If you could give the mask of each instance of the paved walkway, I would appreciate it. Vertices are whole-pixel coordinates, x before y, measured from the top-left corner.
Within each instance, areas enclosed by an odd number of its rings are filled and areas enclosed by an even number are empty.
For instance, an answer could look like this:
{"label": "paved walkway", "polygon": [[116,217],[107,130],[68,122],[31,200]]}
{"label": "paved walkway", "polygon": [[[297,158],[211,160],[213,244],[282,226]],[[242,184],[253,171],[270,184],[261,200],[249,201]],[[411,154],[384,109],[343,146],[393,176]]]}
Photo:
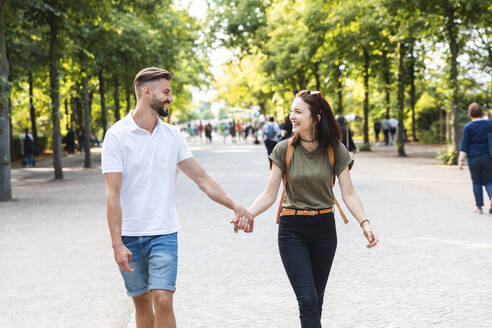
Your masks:
{"label": "paved walkway", "polygon": [[[326,292],[323,319],[324,327],[490,327],[492,302],[492,215],[472,215],[473,199],[468,172],[441,166],[431,159],[434,148],[409,147],[412,158],[402,159],[396,157],[395,152],[378,148],[375,152],[358,154],[352,175],[357,190],[381,240],[377,248],[367,251],[360,229],[353,219],[346,226],[337,215],[338,249]],[[81,156],[73,156],[65,160],[65,182],[53,182],[49,161],[41,163],[42,168],[13,170],[15,202],[0,204],[0,327],[131,327],[132,306],[113,261],[104,210],[104,180],[98,169],[80,170]],[[233,234],[228,223],[231,212],[212,202],[188,179],[180,173],[177,188],[178,211],[181,217],[179,274],[175,303],[178,326],[187,328],[202,327],[299,327],[296,300],[282,268],[276,243],[275,207],[258,217],[253,235]],[[240,145],[202,145],[193,147],[195,156],[232,196],[248,206],[264,188],[269,173],[264,146]],[[99,161],[97,151],[93,161]]]}

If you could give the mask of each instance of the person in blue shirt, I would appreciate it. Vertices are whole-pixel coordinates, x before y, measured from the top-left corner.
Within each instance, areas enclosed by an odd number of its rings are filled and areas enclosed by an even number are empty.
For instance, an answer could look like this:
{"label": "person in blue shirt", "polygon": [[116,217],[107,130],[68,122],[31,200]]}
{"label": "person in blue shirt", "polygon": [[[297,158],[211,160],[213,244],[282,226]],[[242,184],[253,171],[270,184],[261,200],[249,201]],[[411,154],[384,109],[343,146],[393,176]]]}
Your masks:
{"label": "person in blue shirt", "polygon": [[[483,214],[483,193],[482,186],[485,186],[489,199],[492,199],[492,158],[489,152],[488,138],[488,134],[492,129],[492,121],[485,116],[482,107],[476,103],[472,103],[467,110],[471,121],[464,126],[462,137],[458,161],[459,169],[463,171],[463,160],[466,155],[473,185],[473,190],[477,208],[475,212],[479,214]],[[492,214],[492,202],[488,213]]]}

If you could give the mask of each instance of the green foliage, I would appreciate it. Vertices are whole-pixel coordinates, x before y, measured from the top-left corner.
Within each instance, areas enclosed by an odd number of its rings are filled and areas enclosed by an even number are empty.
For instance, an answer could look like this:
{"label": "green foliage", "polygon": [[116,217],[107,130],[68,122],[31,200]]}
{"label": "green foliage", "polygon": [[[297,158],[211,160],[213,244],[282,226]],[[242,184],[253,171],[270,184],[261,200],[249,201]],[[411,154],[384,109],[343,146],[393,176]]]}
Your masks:
{"label": "green foliage", "polygon": [[[227,47],[235,56],[222,67],[222,73],[215,83],[218,93],[217,99],[235,107],[260,106],[265,112],[281,117],[288,112],[294,93],[300,89],[320,90],[337,114],[367,114],[368,122],[351,123],[352,129],[359,135],[364,133],[364,123],[372,123],[375,118],[382,119],[386,113],[394,116],[403,105],[403,125],[410,137],[413,123],[416,127],[416,137],[425,142],[439,142],[443,124],[439,125],[439,116],[444,122],[452,107],[461,128],[467,122],[466,107],[473,101],[489,105],[492,85],[489,74],[492,68],[490,45],[492,12],[489,1],[483,0],[402,0],[337,1],[333,0],[272,0],[263,4],[253,0],[223,0],[211,2],[210,20],[208,26],[213,33],[220,32],[220,38],[214,38],[215,43]],[[407,51],[400,71],[404,89],[399,105],[397,95],[397,43],[404,45]],[[458,54],[467,53],[470,59],[460,60],[456,79],[450,73],[455,46],[451,39],[457,42]],[[414,123],[411,111],[412,103],[416,103]]]}
{"label": "green foliage", "polygon": [[435,158],[440,161],[441,164],[446,165],[454,165],[456,164],[457,156],[457,152],[455,151],[453,146],[447,146],[441,147],[438,151],[438,156]]}
{"label": "green foliage", "polygon": [[[105,95],[109,126],[114,122],[114,109],[116,105],[114,97],[115,82],[118,78],[121,115],[125,115],[127,108],[133,109],[134,101],[132,84],[135,74],[141,69],[148,66],[158,66],[170,70],[173,76],[172,84],[175,101],[172,106],[174,117],[179,118],[182,112],[187,112],[191,101],[191,92],[188,87],[206,85],[209,79],[208,60],[199,41],[202,37],[203,23],[191,15],[174,1],[111,1],[103,0],[73,1],[63,0],[55,2],[34,0],[12,0],[7,12],[7,51],[11,60],[12,98],[13,102],[12,115],[13,132],[20,134],[25,127],[31,127],[29,109],[28,74],[33,73],[34,91],[33,99],[39,135],[51,135],[51,106],[49,76],[49,29],[50,15],[54,14],[60,27],[58,38],[61,57],[59,64],[60,82],[60,102],[61,134],[65,135],[70,125],[79,133],[83,128],[82,91],[82,77],[89,76],[89,93],[92,97],[92,121],[93,133],[102,135],[101,104],[99,94],[98,72],[102,69],[105,86]],[[68,112],[64,108],[65,100],[68,104]],[[128,105],[126,95],[129,91],[130,95]]]}

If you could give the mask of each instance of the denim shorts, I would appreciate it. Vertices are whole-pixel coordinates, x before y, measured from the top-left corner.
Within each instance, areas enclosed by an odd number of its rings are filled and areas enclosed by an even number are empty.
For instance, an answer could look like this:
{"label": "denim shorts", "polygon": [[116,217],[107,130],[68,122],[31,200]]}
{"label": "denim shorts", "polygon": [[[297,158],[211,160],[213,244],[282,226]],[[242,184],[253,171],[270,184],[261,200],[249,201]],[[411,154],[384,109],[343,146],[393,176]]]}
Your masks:
{"label": "denim shorts", "polygon": [[131,236],[122,236],[123,244],[132,252],[132,256],[129,265],[133,272],[124,272],[120,270],[129,296],[133,297],[141,295],[145,293],[149,290],[166,290],[174,292],[176,283],[178,258],[177,247],[177,233],[164,235],[135,237]]}

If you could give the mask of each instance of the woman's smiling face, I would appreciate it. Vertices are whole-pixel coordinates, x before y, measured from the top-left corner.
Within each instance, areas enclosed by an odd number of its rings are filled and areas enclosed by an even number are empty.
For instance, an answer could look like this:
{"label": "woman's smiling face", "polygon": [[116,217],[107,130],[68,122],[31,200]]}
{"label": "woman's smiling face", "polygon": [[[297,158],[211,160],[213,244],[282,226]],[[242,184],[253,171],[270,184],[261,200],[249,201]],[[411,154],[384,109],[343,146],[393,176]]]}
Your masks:
{"label": "woman's smiling face", "polygon": [[310,109],[308,104],[301,99],[300,97],[296,97],[293,102],[291,107],[291,111],[289,117],[292,123],[292,129],[293,133],[301,134],[308,133],[313,129],[313,121]]}

